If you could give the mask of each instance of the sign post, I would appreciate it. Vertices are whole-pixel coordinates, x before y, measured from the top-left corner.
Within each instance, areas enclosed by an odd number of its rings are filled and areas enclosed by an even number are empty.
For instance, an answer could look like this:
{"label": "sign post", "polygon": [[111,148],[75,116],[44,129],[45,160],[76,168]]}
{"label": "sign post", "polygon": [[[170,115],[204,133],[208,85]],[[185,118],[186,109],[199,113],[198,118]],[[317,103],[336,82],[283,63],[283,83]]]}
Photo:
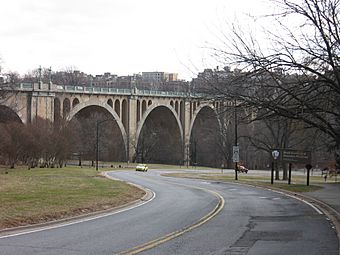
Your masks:
{"label": "sign post", "polygon": [[[279,150],[273,150],[272,152],[272,156],[274,159],[276,161],[280,155],[280,154]],[[271,184],[275,183],[274,182],[274,162],[272,162],[271,175]]]}
{"label": "sign post", "polygon": [[306,164],[305,167],[307,170],[307,186],[309,186],[309,179],[310,169],[312,169],[311,160],[311,152],[309,151],[297,150],[285,149],[282,149],[278,150],[274,150],[272,151],[272,155],[275,160],[280,156],[280,160],[284,163],[289,163],[289,169],[288,184],[291,184],[291,171],[292,165],[293,163],[302,164]]}
{"label": "sign post", "polygon": [[291,183],[291,175],[292,163],[289,163],[289,169],[288,182],[289,186]]}
{"label": "sign post", "polygon": [[235,180],[238,180],[237,172],[238,168],[239,156],[239,146],[233,146],[233,163],[235,163]]}
{"label": "sign post", "polygon": [[310,173],[310,169],[312,169],[312,165],[310,164],[306,164],[306,166],[305,166],[307,170],[307,186],[309,186]]}

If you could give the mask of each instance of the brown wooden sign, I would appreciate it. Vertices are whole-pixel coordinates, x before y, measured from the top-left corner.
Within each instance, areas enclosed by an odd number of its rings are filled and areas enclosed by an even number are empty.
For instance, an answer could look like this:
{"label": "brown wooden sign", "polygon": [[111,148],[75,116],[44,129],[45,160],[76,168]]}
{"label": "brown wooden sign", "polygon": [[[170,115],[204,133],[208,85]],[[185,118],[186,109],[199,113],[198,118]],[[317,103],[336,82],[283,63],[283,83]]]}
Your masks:
{"label": "brown wooden sign", "polygon": [[280,157],[281,161],[288,163],[311,163],[311,152],[309,151],[295,150],[283,149],[281,150],[280,151]]}

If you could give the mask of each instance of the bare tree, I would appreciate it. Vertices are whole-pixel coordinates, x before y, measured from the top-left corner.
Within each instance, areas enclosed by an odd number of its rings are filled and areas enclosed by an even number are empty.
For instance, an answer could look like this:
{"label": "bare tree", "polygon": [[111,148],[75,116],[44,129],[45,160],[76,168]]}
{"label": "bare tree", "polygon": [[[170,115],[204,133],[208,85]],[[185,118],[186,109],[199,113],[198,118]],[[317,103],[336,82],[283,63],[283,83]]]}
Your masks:
{"label": "bare tree", "polygon": [[57,165],[61,167],[66,159],[69,157],[77,142],[77,133],[66,122],[55,124],[46,119],[36,118],[32,123],[25,125],[16,121],[9,121],[0,123],[0,138],[2,142],[0,144],[0,158],[13,169],[16,163],[27,164],[29,168],[38,166],[43,167],[53,167]]}
{"label": "bare tree", "polygon": [[48,83],[52,77],[53,73],[50,67],[48,68],[44,67],[41,67],[34,69],[31,71],[30,71],[23,75],[22,79],[21,77],[21,82],[33,83],[37,83],[40,81],[44,83]]}
{"label": "bare tree", "polygon": [[138,142],[138,144],[135,148],[136,152],[136,162],[146,163],[152,161],[154,153],[159,149],[159,144],[158,146],[159,141],[158,134],[159,130],[155,131],[149,132],[144,132],[141,136]]}
{"label": "bare tree", "polygon": [[225,118],[221,118],[221,123],[220,130],[216,131],[219,135],[219,139],[217,141],[217,146],[223,159],[222,167],[228,168],[232,168],[232,147],[234,139],[234,135],[235,135],[232,130],[232,122],[224,116],[223,117]]}
{"label": "bare tree", "polygon": [[[99,149],[99,160],[112,161],[122,161],[126,160],[126,151],[122,148],[125,148],[122,136],[118,125],[111,115],[106,112],[99,109],[91,107],[80,112],[71,120],[70,125],[74,131],[78,134],[79,138],[77,145],[73,152],[75,152],[84,159],[93,161],[92,162],[93,167],[97,153],[97,144]],[[97,141],[97,126],[98,128],[98,144]]]}
{"label": "bare tree", "polygon": [[51,137],[52,143],[50,143],[51,147],[50,146],[51,152],[53,165],[56,164],[61,168],[65,162],[71,155],[75,150],[80,142],[80,137],[77,129],[74,129],[74,127],[64,120],[63,120],[58,123],[53,123],[53,136]]}
{"label": "bare tree", "polygon": [[[255,120],[271,119],[280,116],[293,120],[301,121],[305,128],[315,128],[327,135],[329,147],[335,149],[340,147],[340,63],[339,8],[340,2],[336,0],[301,0],[297,1],[283,0],[274,0],[275,4],[280,7],[280,12],[264,17],[276,23],[281,32],[275,31],[266,31],[269,46],[264,49],[256,38],[245,33],[234,24],[230,33],[225,35],[225,43],[223,48],[214,48],[216,56],[222,57],[226,63],[233,67],[237,68],[228,78],[213,84],[214,97],[230,100],[237,100],[241,107],[250,108]],[[288,19],[297,21],[290,28],[284,24],[293,24]]]}
{"label": "bare tree", "polygon": [[[316,130],[305,129],[303,123],[300,121],[290,119],[280,116],[276,116],[275,118],[265,119],[258,121],[252,122],[252,131],[247,135],[240,137],[249,142],[251,146],[261,151],[265,152],[268,160],[271,156],[271,152],[273,148],[299,149],[304,150],[310,150],[316,142],[318,132],[314,131]],[[283,180],[287,180],[287,165],[281,162],[283,170]],[[275,178],[279,180],[279,168],[276,168]]]}
{"label": "bare tree", "polygon": [[20,77],[18,73],[16,72],[10,72],[4,73],[1,66],[1,62],[0,64],[0,105],[4,103],[8,98],[8,96],[13,88],[14,85],[19,81]]}
{"label": "bare tree", "polygon": [[60,71],[53,73],[52,79],[54,84],[65,85],[70,85],[75,86],[86,85],[90,83],[88,78],[87,75],[81,72],[76,68],[72,66],[68,67],[67,67]]}
{"label": "bare tree", "polygon": [[0,137],[2,142],[0,144],[0,154],[4,155],[7,160],[8,165],[13,169],[17,162],[21,160],[22,156],[26,153],[27,145],[25,142],[29,136],[28,135],[24,125],[20,123],[16,122],[9,122],[0,124]]}

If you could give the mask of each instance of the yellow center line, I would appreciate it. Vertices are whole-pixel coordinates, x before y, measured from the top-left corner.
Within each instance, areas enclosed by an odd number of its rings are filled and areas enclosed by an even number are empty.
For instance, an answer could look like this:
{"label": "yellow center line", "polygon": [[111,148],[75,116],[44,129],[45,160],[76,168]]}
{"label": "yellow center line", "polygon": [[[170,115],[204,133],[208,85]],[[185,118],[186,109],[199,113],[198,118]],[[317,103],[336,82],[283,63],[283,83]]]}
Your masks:
{"label": "yellow center line", "polygon": [[214,191],[202,188],[187,185],[179,184],[175,184],[177,185],[184,186],[205,191],[212,194],[219,199],[219,201],[215,208],[195,223],[192,225],[170,233],[166,235],[156,239],[150,241],[138,246],[136,246],[126,251],[121,252],[115,255],[131,255],[136,254],[141,252],[155,247],[166,242],[167,242],[184,234],[204,224],[210,220],[214,217],[223,209],[225,202],[223,197],[218,193]]}

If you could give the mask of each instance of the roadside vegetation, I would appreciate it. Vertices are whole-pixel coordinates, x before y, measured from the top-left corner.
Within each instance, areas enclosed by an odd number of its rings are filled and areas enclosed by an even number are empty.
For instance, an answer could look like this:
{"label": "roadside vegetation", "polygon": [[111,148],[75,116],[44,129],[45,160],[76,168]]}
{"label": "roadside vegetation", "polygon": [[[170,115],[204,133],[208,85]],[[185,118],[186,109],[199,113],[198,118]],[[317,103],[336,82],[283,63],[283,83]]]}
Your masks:
{"label": "roadside vegetation", "polygon": [[[149,163],[146,165],[150,168],[148,169],[157,170],[171,170],[175,169],[188,170],[216,170],[216,168],[203,166],[187,166],[179,165],[161,164],[157,164]],[[116,162],[104,162],[100,161],[98,165],[100,170],[101,169],[110,168],[110,172],[112,170],[123,170],[121,169],[128,170],[135,170],[136,165],[140,164],[138,163]],[[86,166],[91,167],[91,161],[83,161],[83,166]],[[78,162],[69,160],[68,159],[67,164],[77,165],[77,163]]]}
{"label": "roadside vegetation", "polygon": [[135,187],[122,182],[108,179],[104,177],[92,168],[67,167],[61,168],[38,168],[27,170],[27,168],[18,167],[14,169],[5,168],[0,170],[0,229],[50,221],[107,209],[122,205],[140,198],[146,193]]}
{"label": "roadside vegetation", "polygon": [[[258,175],[244,174],[239,176],[238,180],[236,182],[234,175],[234,171],[228,170],[221,173],[205,173],[207,172],[201,173],[197,172],[189,173],[172,173],[162,174],[165,176],[171,177],[190,178],[214,181],[231,182],[248,184],[256,186],[272,188],[273,189],[280,189],[293,192],[309,192],[318,190],[323,188],[319,185],[324,182],[324,178],[319,175],[315,175],[310,177],[312,185],[306,186],[306,176],[302,175],[292,175],[291,183],[290,185],[285,181],[279,180],[281,181],[275,180],[273,186],[271,183],[270,173],[268,170],[268,174]],[[334,182],[334,180],[329,180],[328,183]]]}

